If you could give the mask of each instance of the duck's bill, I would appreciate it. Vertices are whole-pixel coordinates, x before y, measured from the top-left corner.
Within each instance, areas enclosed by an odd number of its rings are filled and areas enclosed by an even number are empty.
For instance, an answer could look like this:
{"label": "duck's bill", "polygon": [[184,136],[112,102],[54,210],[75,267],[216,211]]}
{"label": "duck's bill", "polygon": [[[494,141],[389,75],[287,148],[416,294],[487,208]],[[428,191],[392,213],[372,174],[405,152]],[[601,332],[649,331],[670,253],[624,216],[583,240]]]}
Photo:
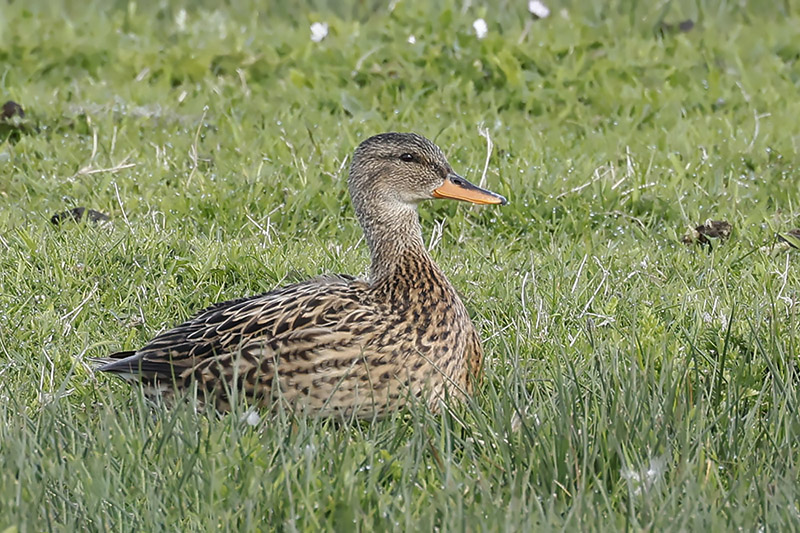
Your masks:
{"label": "duck's bill", "polygon": [[470,202],[477,204],[496,204],[503,205],[507,204],[506,198],[500,195],[479,187],[471,183],[457,174],[450,174],[442,185],[433,191],[434,198],[444,198],[455,199]]}

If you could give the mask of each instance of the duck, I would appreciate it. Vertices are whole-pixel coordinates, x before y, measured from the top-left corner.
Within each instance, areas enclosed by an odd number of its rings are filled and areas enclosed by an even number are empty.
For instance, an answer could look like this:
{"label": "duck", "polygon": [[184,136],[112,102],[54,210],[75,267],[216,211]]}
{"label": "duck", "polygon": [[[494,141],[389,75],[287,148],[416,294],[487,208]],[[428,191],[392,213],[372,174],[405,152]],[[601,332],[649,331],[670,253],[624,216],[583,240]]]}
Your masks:
{"label": "duck", "polygon": [[345,275],[324,275],[257,295],[214,304],[154,338],[137,350],[118,352],[98,359],[97,371],[114,375],[143,388],[146,398],[173,401],[181,393],[191,395],[203,405],[210,400],[219,412],[226,412],[243,399],[248,406],[276,409],[280,405],[312,415],[365,419],[382,418],[412,402],[421,402],[437,413],[446,399],[462,401],[474,391],[481,374],[484,354],[480,337],[459,294],[425,247],[417,209],[419,203],[434,199],[451,199],[486,205],[508,203],[503,196],[477,186],[455,173],[439,146],[419,134],[389,132],[369,137],[356,148],[350,165],[348,183],[351,201],[369,249],[371,265],[366,279]]}

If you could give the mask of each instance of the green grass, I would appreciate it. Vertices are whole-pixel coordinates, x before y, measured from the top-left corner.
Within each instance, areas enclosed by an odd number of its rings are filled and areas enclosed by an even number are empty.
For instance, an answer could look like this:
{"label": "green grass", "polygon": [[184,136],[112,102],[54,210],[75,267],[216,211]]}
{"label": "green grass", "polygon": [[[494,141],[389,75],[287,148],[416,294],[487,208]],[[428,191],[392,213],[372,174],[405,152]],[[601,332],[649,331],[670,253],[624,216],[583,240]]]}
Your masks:
{"label": "green grass", "polygon": [[[220,9],[214,2],[34,2],[7,2],[0,18],[0,99],[18,101],[27,112],[22,129],[4,127],[0,141],[0,530],[376,530],[800,530],[800,432],[798,378],[800,280],[797,253],[773,256],[761,250],[779,232],[799,226],[800,6],[794,1],[551,2],[552,17],[529,25],[525,2],[401,2],[309,1],[305,7],[261,7],[245,0]],[[511,199],[506,208],[475,208],[443,202],[422,206],[427,238],[441,220],[444,235],[431,251],[461,292],[485,340],[488,376],[473,402],[441,417],[417,408],[382,422],[353,424],[264,413],[253,427],[242,412],[227,416],[150,406],[134,389],[90,371],[87,358],[137,346],[208,303],[263,291],[322,272],[364,273],[368,257],[345,191],[346,168],[353,148],[371,133],[409,129],[436,139],[457,171],[478,182],[487,153],[481,123],[494,141],[486,185]],[[731,240],[708,251],[679,243],[686,228],[712,217],[734,225]],[[80,204],[112,215],[108,226],[48,223],[54,213]],[[309,24],[326,20],[331,32],[321,43],[311,43]],[[689,33],[659,32],[661,22],[696,21]],[[478,41],[470,28],[478,16],[487,19],[490,34]]]}

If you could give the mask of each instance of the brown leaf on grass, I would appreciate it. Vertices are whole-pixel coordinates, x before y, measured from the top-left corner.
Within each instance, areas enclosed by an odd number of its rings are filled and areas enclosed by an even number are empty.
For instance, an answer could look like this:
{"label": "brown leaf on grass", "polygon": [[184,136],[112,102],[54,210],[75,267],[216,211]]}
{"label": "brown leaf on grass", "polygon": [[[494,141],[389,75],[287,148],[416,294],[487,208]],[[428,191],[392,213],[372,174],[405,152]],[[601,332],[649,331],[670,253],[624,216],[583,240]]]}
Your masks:
{"label": "brown leaf on grass", "polygon": [[790,248],[800,249],[800,229],[794,229],[784,233],[778,233],[777,236],[778,241],[782,243],[786,243]]}
{"label": "brown leaf on grass", "polygon": [[760,251],[768,255],[777,256],[787,252],[800,249],[800,229],[794,229],[784,232],[780,232],[776,234],[774,239],[769,243],[761,247]]}
{"label": "brown leaf on grass", "polygon": [[717,221],[709,219],[704,223],[693,228],[682,238],[682,242],[688,245],[695,244],[705,245],[711,247],[714,241],[721,242],[729,238],[732,231],[732,225],[726,221]]}
{"label": "brown leaf on grass", "polygon": [[767,255],[776,256],[780,255],[784,253],[800,249],[800,229],[793,229],[785,232],[780,232],[775,235],[775,239],[765,246],[761,247],[761,251]]}

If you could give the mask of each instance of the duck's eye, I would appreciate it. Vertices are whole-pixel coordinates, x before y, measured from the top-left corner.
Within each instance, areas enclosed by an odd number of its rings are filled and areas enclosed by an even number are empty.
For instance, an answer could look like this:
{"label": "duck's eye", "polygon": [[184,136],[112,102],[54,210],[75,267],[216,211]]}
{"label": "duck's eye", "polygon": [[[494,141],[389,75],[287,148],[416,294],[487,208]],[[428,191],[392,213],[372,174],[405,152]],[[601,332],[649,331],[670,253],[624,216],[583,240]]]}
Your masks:
{"label": "duck's eye", "polygon": [[415,156],[413,154],[409,153],[404,153],[400,155],[400,159],[405,162],[414,162],[417,160]]}

